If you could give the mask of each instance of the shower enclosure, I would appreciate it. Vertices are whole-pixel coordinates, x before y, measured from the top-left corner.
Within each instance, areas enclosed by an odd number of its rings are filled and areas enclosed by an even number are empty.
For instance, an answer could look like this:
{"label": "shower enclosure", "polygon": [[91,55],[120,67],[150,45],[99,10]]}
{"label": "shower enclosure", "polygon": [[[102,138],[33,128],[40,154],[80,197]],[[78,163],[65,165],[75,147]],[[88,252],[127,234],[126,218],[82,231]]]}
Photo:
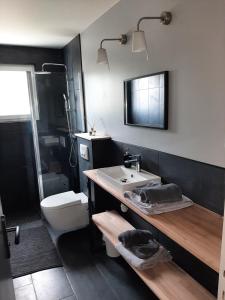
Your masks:
{"label": "shower enclosure", "polygon": [[73,123],[74,115],[73,111],[70,107],[69,98],[69,89],[67,73],[67,67],[63,64],[47,63],[43,63],[41,71],[35,73],[36,88],[37,92],[39,116],[38,120],[36,120],[38,145],[40,161],[39,179],[39,185],[41,185],[41,199],[51,195],[71,190],[76,190],[76,181],[75,179],[77,171],[76,146],[72,134],[75,130]]}

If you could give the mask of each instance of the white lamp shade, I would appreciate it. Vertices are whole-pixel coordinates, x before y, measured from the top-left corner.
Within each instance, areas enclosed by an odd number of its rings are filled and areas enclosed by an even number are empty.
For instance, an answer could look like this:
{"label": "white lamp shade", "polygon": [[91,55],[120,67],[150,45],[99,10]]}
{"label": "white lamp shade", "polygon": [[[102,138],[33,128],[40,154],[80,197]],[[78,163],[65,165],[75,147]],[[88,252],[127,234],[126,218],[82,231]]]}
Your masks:
{"label": "white lamp shade", "polygon": [[110,64],[108,62],[107,52],[106,49],[102,48],[99,48],[97,54],[97,63],[100,64],[108,64],[106,65]]}
{"label": "white lamp shade", "polygon": [[134,31],[132,34],[132,52],[140,52],[147,51],[147,46],[146,42],[145,35],[144,31],[140,31],[142,30],[138,31]]}

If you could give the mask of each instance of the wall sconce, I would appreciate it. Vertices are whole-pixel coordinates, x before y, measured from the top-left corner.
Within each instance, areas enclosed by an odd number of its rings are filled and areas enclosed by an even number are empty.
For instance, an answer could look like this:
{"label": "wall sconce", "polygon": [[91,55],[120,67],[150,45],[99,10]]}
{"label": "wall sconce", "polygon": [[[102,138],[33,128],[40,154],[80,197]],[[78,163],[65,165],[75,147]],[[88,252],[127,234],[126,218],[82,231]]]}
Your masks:
{"label": "wall sconce", "polygon": [[100,64],[105,64],[109,66],[108,58],[106,49],[102,47],[103,42],[110,41],[119,41],[121,45],[125,45],[127,42],[127,35],[123,34],[120,38],[111,38],[103,39],[100,44],[100,47],[97,52],[97,63]]}
{"label": "wall sconce", "polygon": [[144,20],[152,20],[159,19],[161,24],[165,25],[169,25],[170,24],[172,19],[172,15],[171,12],[162,12],[162,14],[158,17],[144,17],[140,18],[137,24],[137,30],[132,33],[132,52],[141,52],[146,51],[147,55],[147,60],[148,58],[148,54],[146,41],[145,36],[145,34],[143,30],[140,30],[140,23]]}

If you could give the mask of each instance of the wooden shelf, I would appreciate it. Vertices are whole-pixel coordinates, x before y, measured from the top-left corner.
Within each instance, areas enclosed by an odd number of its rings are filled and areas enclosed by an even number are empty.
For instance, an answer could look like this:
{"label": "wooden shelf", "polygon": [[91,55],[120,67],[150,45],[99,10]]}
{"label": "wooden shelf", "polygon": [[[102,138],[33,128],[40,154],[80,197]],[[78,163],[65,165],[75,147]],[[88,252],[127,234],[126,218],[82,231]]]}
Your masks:
{"label": "wooden shelf", "polygon": [[[148,270],[142,271],[137,270],[136,268],[131,266],[138,275],[152,291],[156,294],[159,299],[172,300],[204,300],[215,299],[215,297],[211,294],[203,287],[189,275],[185,272],[173,262],[167,263],[160,263],[155,267]],[[135,228],[124,219],[115,211],[110,212],[105,212],[93,215],[92,217],[93,221],[99,229],[107,238],[114,246],[118,241],[118,235],[124,231],[133,229]]]}
{"label": "wooden shelf", "polygon": [[219,215],[196,204],[190,207],[175,211],[158,215],[150,216],[144,214],[125,198],[122,193],[98,177],[96,170],[83,171],[85,175],[128,207],[144,219],[188,251],[193,255],[217,272],[219,272],[220,256],[221,248],[222,232],[223,218]]}

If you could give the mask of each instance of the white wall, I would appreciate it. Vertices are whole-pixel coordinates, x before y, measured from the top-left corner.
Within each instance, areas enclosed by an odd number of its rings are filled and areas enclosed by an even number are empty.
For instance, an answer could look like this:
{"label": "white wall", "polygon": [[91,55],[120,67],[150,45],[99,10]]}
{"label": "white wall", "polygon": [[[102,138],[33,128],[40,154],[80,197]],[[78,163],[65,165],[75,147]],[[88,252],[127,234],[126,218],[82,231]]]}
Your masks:
{"label": "white wall", "polygon": [[[225,167],[225,81],[224,77],[225,67],[225,0],[122,0],[93,24],[81,35],[87,117],[89,124],[95,120],[98,131],[109,133],[116,140],[143,146],[188,158],[220,166]],[[135,76],[157,72],[164,70],[170,70],[169,121],[169,131],[163,131],[145,128],[131,127],[123,125],[123,80]],[[173,12],[173,23],[168,26],[161,25],[158,20],[143,22],[141,26],[145,31],[150,50],[150,59],[147,63],[144,54],[132,54],[131,49],[131,32],[136,26],[137,20],[143,16],[158,16],[164,9]],[[123,33],[128,33],[129,43],[123,47],[116,43],[103,44],[107,48],[110,64],[110,73],[105,66],[96,64],[96,52],[102,38],[117,37]]]}

